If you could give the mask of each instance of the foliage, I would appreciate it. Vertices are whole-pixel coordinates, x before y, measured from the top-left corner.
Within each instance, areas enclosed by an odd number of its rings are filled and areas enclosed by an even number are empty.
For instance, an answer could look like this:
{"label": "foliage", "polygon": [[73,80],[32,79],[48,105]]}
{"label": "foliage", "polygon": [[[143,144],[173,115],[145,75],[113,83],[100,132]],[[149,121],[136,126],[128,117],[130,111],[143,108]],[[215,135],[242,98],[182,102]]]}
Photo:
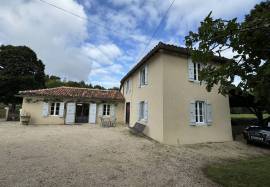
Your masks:
{"label": "foliage", "polygon": [[[219,94],[228,95],[232,89],[239,91],[243,97],[251,95],[254,97],[253,101],[262,104],[263,110],[270,112],[270,44],[270,0],[259,4],[247,15],[242,23],[237,22],[236,18],[231,20],[215,19],[209,14],[201,24],[197,32],[190,32],[188,36],[185,37],[187,47],[191,53],[191,57],[193,61],[202,62],[207,66],[200,73],[200,79],[206,83],[206,88],[209,92],[216,85],[219,89]],[[231,49],[234,54],[233,58],[229,60],[221,58],[223,53]],[[220,57],[219,60],[220,61],[219,65],[206,63],[217,59],[216,56]],[[237,77],[240,77],[240,82],[237,86],[234,84]]]}
{"label": "foliage", "polygon": [[217,164],[209,166],[205,169],[205,172],[207,176],[208,177],[219,184],[226,187],[233,186],[237,187],[256,186],[270,186],[269,169],[270,171],[270,159],[268,155],[267,157],[263,157],[246,160],[237,161],[231,162],[224,164]]}
{"label": "foliage", "polygon": [[41,60],[38,59],[34,51],[29,48],[25,46],[13,46],[9,45],[5,46],[3,44],[0,48],[0,102],[7,104],[11,103],[14,104],[20,102],[20,98],[15,97],[16,94],[18,94],[18,91],[30,89],[45,88],[45,78],[44,69],[45,67]]}
{"label": "foliage", "polygon": [[[94,85],[86,83],[83,81],[78,82],[74,81],[69,81],[61,80],[61,78],[57,76],[51,75],[52,76],[46,75],[46,84],[45,82],[46,88],[52,88],[62,86],[74,87],[85,88],[89,88],[105,90],[106,88],[102,86],[98,85]],[[108,89],[112,90],[119,90],[119,88],[118,87],[115,87],[111,88]]]}

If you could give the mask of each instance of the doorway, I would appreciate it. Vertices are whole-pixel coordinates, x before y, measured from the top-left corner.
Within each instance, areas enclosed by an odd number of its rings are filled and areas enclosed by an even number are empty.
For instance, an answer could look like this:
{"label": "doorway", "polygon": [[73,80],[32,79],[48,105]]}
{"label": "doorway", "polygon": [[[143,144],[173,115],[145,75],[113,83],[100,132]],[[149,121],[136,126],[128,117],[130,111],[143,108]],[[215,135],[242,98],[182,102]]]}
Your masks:
{"label": "doorway", "polygon": [[88,123],[89,113],[89,104],[85,103],[76,103],[76,108],[75,119],[75,123]]}
{"label": "doorway", "polygon": [[127,102],[126,105],[126,124],[129,124],[130,122],[130,102]]}

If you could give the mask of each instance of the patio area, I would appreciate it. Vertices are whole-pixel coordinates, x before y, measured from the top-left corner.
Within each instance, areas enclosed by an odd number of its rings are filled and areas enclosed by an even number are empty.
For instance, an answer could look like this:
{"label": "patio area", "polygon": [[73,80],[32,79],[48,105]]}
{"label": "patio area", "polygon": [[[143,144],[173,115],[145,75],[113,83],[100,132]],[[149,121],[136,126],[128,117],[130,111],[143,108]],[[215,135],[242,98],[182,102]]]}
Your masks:
{"label": "patio area", "polygon": [[216,184],[207,179],[204,175],[201,169],[207,164],[214,162],[221,162],[225,159],[238,159],[269,154],[269,150],[246,145],[240,142],[234,142],[203,144],[196,145],[174,146],[162,145],[151,140],[145,138],[132,135],[126,127],[103,128],[97,125],[56,125],[22,126],[17,123],[7,122],[0,122],[0,186],[216,186]]}

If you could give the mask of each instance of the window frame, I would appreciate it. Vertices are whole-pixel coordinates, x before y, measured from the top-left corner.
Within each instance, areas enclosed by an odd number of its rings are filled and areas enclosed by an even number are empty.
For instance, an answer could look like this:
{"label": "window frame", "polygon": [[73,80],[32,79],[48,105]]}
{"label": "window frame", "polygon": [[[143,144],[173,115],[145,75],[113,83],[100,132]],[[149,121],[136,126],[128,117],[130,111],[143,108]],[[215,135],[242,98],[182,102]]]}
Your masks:
{"label": "window frame", "polygon": [[130,90],[130,82],[129,78],[126,82],[126,87],[125,88],[126,90],[125,91],[126,95],[129,94]]}
{"label": "window frame", "polygon": [[49,112],[50,116],[59,116],[60,114],[60,107],[61,103],[59,102],[51,102],[50,105],[50,114]]}
{"label": "window frame", "polygon": [[204,125],[208,124],[206,122],[206,102],[204,101],[198,100],[196,101],[195,102],[195,121],[196,125]]}
{"label": "window frame", "polygon": [[140,86],[145,86],[146,84],[146,67],[144,66],[140,71]]}
{"label": "window frame", "polygon": [[193,62],[194,68],[194,73],[193,71],[194,75],[194,78],[193,76],[194,81],[201,81],[199,79],[200,75],[199,77],[199,72],[200,72],[202,68],[201,63],[195,62]]}
{"label": "window frame", "polygon": [[145,111],[145,101],[140,101],[139,104],[139,121],[141,121],[145,119],[145,115],[144,117]]}
{"label": "window frame", "polygon": [[[109,104],[103,104],[103,107],[102,116],[110,116],[111,114],[111,105]],[[105,111],[105,115],[104,113]]]}

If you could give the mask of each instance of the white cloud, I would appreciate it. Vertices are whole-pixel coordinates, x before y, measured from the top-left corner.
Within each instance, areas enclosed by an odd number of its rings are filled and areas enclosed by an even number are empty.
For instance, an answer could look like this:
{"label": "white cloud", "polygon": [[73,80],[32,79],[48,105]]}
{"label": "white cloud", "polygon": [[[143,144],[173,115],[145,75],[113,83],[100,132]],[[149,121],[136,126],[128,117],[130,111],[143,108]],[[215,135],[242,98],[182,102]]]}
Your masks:
{"label": "white cloud", "polygon": [[[0,12],[1,12],[0,17],[0,41],[5,44],[20,45],[26,45],[33,49],[46,66],[46,72],[52,74],[58,75],[69,79],[82,80],[86,80],[91,68],[91,63],[82,49],[84,42],[88,37],[87,28],[87,22],[67,14],[39,1],[12,0],[14,1],[3,0],[5,1],[1,1]],[[82,6],[72,0],[60,0],[54,3],[83,17],[87,17]]]}
{"label": "white cloud", "polygon": [[253,8],[256,3],[258,3],[258,0],[212,0],[203,1],[193,0],[183,0],[179,1],[176,0],[168,15],[168,20],[167,18],[166,27],[168,31],[172,29],[176,31],[180,36],[185,36],[188,31],[196,29],[199,25],[200,21],[201,21],[212,11],[212,15],[216,18],[230,19],[236,17],[240,14],[242,17],[244,13],[248,13],[251,8]]}
{"label": "white cloud", "polygon": [[[75,17],[41,2],[37,0],[1,0],[0,13],[0,43],[18,45],[27,45],[37,52],[38,57],[42,59],[46,66],[46,72],[70,79],[79,80],[90,80],[91,83],[97,83],[108,87],[119,85],[119,81],[124,74],[146,53],[160,41],[178,45],[182,45],[183,36],[185,36],[189,30],[195,30],[200,22],[212,9],[215,17],[229,18],[242,16],[248,12],[260,0],[211,0],[199,2],[198,0],[176,0],[174,4],[170,10],[165,23],[161,25],[159,31],[145,51],[146,44],[149,40],[171,2],[162,0],[110,0],[106,1],[90,0],[45,0],[83,17],[88,18],[88,21],[81,19]],[[228,51],[226,55],[233,54]]]}

